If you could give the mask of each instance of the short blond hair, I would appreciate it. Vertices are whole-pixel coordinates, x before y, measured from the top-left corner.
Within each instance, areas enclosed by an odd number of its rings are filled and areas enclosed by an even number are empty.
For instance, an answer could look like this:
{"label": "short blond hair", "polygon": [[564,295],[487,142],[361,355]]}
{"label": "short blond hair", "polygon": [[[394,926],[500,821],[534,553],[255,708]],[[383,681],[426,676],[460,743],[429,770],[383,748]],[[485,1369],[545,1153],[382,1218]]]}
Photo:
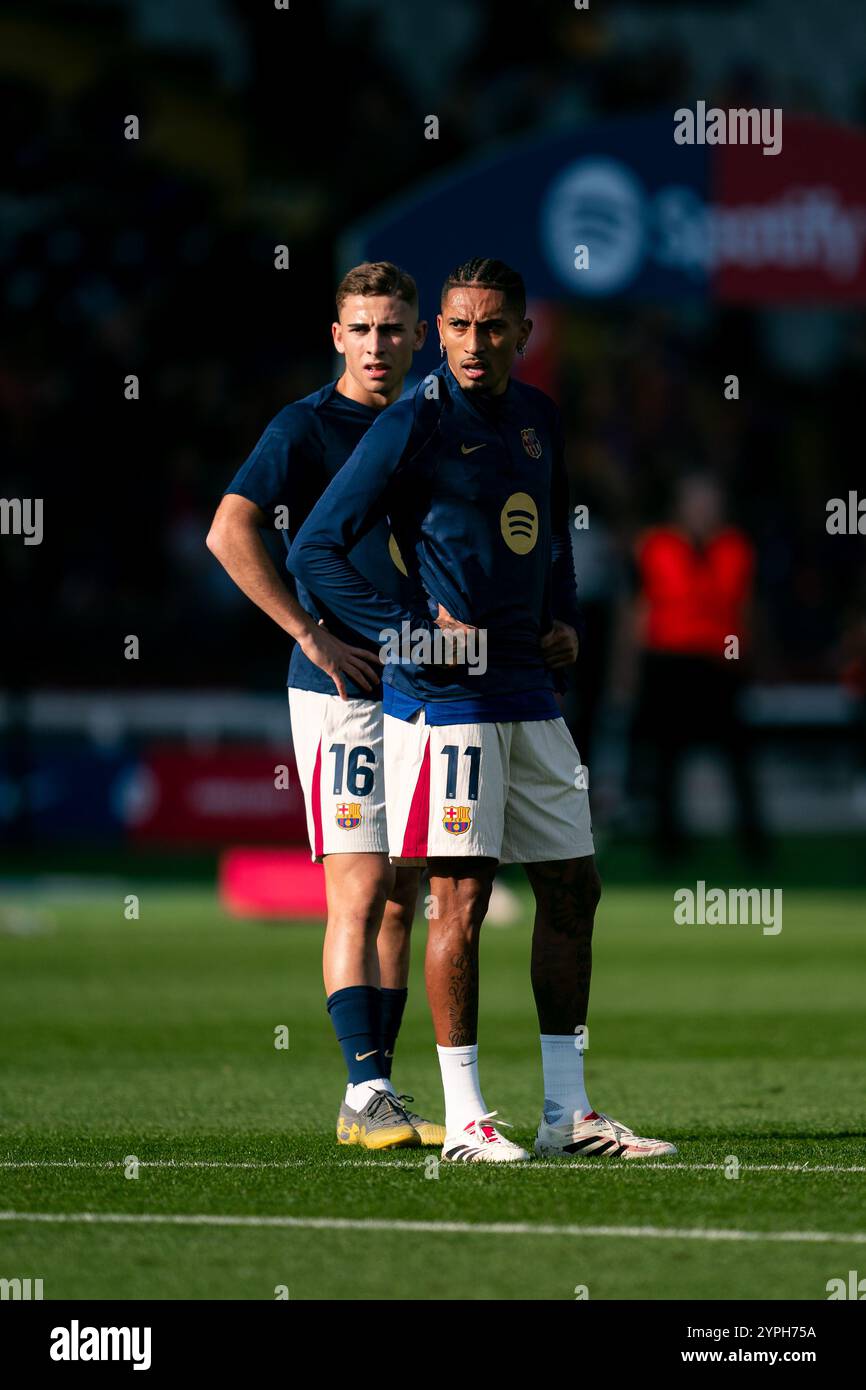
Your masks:
{"label": "short blond hair", "polygon": [[346,299],[351,295],[372,296],[393,296],[401,299],[414,308],[418,308],[418,291],[413,277],[389,261],[375,262],[364,262],[348,271],[338,285],[335,298],[338,316]]}

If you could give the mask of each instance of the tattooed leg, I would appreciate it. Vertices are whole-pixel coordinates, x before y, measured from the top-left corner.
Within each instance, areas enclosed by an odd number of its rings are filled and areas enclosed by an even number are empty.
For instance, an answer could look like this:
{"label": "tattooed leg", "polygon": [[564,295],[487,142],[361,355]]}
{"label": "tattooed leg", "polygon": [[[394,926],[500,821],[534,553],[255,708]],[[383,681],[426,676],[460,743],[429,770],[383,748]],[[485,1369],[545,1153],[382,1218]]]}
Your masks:
{"label": "tattooed leg", "polygon": [[464,1046],[477,1042],[478,1003],[478,953],[480,930],[487,908],[497,861],[489,859],[457,860],[431,859],[429,863],[431,903],[425,964],[425,976],[437,1044],[448,1047]]}
{"label": "tattooed leg", "polygon": [[449,1021],[448,1042],[449,1046],[462,1046],[477,1041],[478,995],[478,938],[477,933],[472,942],[467,944],[465,950],[449,956],[447,977],[448,985],[448,1011]]}
{"label": "tattooed leg", "polygon": [[593,855],[577,859],[529,864],[526,869],[536,900],[536,913],[532,947],[531,977],[541,1034],[570,1034],[587,1019],[592,962],[591,947],[594,915],[601,893],[601,886]]}

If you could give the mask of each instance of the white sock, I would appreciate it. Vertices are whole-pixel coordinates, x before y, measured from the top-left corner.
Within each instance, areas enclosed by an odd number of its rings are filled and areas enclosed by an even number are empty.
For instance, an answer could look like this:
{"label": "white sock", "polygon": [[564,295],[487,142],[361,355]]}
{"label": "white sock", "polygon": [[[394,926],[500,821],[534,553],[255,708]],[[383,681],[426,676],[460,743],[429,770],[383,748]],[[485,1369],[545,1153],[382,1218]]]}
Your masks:
{"label": "white sock", "polygon": [[385,1091],[391,1094],[395,1094],[393,1087],[389,1079],[385,1078],[375,1078],[369,1081],[353,1085],[348,1083],[344,1102],[355,1111],[361,1111],[375,1093]]}
{"label": "white sock", "polygon": [[445,1128],[448,1136],[460,1134],[468,1123],[489,1112],[480,1091],[478,1079],[478,1044],[450,1048],[437,1045],[445,1099]]}
{"label": "white sock", "polygon": [[540,1035],[541,1043],[544,1084],[544,1118],[550,1124],[564,1124],[581,1119],[592,1111],[584,1085],[584,1054],[582,1046],[574,1046],[582,1039],[573,1035]]}

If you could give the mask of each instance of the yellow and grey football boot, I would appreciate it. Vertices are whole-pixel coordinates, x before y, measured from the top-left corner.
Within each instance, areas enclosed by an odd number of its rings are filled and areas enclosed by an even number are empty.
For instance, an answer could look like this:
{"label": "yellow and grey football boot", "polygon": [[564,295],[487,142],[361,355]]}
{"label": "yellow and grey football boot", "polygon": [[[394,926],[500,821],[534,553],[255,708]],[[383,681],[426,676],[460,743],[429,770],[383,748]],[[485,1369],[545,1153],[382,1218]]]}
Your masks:
{"label": "yellow and grey football boot", "polygon": [[378,1150],[421,1146],[422,1140],[394,1093],[377,1090],[361,1110],[355,1111],[343,1101],[340,1108],[336,1130],[337,1142],[342,1145],[358,1144],[367,1149]]}
{"label": "yellow and grey football boot", "polygon": [[426,1119],[408,1108],[415,1098],[407,1094],[400,1094],[397,1098],[403,1106],[408,1119],[419,1135],[422,1146],[433,1147],[440,1147],[444,1144],[446,1132],[444,1126]]}

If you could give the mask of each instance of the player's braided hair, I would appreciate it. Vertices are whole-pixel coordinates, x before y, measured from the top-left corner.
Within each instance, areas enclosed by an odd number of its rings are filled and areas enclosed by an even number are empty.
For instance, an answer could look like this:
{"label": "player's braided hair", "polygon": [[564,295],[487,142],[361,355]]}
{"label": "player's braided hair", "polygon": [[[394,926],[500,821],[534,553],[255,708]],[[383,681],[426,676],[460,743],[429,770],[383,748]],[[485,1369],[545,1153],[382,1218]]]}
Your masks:
{"label": "player's braided hair", "polygon": [[523,318],[526,310],[526,292],[522,276],[502,261],[497,259],[480,257],[469,260],[452,270],[443,284],[441,299],[443,304],[451,289],[460,286],[484,287],[501,291],[504,295],[506,304]]}

